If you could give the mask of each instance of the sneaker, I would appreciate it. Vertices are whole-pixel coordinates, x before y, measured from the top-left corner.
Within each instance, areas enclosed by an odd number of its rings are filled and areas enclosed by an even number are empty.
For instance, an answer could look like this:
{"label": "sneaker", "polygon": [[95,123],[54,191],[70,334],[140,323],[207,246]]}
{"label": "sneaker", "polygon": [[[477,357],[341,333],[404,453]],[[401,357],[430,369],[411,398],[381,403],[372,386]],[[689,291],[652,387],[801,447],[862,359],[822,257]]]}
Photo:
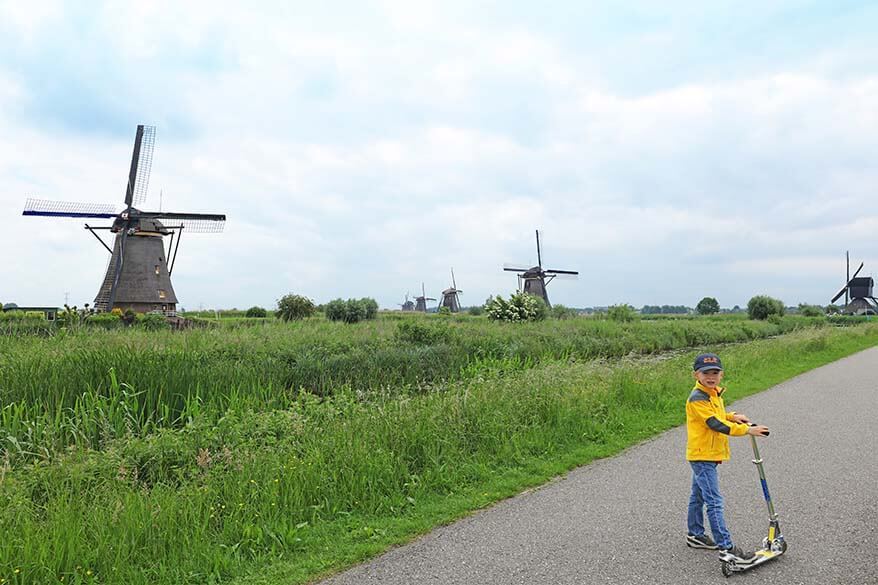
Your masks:
{"label": "sneaker", "polygon": [[708,535],[702,535],[696,536],[689,534],[687,537],[687,546],[698,549],[716,550],[718,548],[714,541]]}
{"label": "sneaker", "polygon": [[729,549],[721,549],[719,553],[719,557],[721,561],[733,561],[742,564],[748,564],[754,561],[757,556],[751,552],[744,552],[738,546],[733,546]]}

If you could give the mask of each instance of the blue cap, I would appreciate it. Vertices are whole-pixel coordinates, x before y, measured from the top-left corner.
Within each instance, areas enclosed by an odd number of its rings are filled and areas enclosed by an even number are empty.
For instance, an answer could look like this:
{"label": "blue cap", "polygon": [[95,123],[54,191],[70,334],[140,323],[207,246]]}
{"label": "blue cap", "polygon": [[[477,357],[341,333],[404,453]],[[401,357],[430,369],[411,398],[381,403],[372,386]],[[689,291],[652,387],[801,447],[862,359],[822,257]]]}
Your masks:
{"label": "blue cap", "polygon": [[711,353],[705,353],[697,356],[694,362],[693,370],[697,372],[708,370],[718,370],[722,371],[723,369],[721,361],[718,355]]}

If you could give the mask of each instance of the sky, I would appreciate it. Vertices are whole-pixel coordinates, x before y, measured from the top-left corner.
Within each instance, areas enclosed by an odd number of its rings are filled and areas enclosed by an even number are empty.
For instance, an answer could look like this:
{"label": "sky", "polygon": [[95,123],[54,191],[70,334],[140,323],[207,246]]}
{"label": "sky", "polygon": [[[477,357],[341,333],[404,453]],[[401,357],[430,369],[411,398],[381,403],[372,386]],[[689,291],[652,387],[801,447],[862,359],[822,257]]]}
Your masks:
{"label": "sky", "polygon": [[32,306],[93,303],[110,256],[77,220],[21,216],[26,198],[122,204],[136,124],[156,125],[156,144],[145,210],[227,214],[224,233],[185,235],[172,278],[181,309],[268,307],[291,291],[321,303],[336,298],[374,297],[383,308],[398,308],[407,292],[437,297],[455,275],[463,306],[481,304],[490,295],[512,293],[518,282],[503,264],[536,265],[535,229],[541,229],[543,267],[580,271],[578,279],[551,282],[550,300],[570,306],[696,304],[704,296],[715,297],[723,307],[744,306],[752,295],[769,294],[789,304],[827,304],[845,281],[845,251],[866,276],[878,274],[878,34],[878,4],[861,1],[557,2],[376,0],[372,2],[76,2],[0,0],[0,245],[5,252],[0,301]]}

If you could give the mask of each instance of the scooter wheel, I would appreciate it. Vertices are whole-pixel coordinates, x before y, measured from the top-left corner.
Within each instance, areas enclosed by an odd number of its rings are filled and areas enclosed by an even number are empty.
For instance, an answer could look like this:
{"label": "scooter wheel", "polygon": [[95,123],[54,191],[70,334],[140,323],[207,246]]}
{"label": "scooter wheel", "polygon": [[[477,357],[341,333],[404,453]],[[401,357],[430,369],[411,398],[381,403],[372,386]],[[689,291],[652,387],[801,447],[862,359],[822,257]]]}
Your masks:
{"label": "scooter wheel", "polygon": [[787,546],[788,546],[786,541],[782,541],[781,544],[780,553],[782,554],[786,552],[787,550]]}
{"label": "scooter wheel", "polygon": [[727,578],[731,576],[733,572],[728,562],[722,562],[722,568],[721,566],[722,574]]}

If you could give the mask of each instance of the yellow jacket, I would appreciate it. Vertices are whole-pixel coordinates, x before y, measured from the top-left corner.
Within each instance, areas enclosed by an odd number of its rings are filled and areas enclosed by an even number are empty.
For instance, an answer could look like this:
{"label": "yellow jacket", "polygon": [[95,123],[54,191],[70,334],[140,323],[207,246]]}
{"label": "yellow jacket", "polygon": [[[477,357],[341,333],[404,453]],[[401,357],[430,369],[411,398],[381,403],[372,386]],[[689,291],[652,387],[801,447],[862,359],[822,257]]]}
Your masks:
{"label": "yellow jacket", "polygon": [[730,458],[728,435],[741,436],[747,434],[748,425],[730,421],[734,411],[726,412],[722,398],[723,388],[710,389],[697,382],[686,403],[687,425],[687,441],[686,458],[690,461],[724,461]]}

